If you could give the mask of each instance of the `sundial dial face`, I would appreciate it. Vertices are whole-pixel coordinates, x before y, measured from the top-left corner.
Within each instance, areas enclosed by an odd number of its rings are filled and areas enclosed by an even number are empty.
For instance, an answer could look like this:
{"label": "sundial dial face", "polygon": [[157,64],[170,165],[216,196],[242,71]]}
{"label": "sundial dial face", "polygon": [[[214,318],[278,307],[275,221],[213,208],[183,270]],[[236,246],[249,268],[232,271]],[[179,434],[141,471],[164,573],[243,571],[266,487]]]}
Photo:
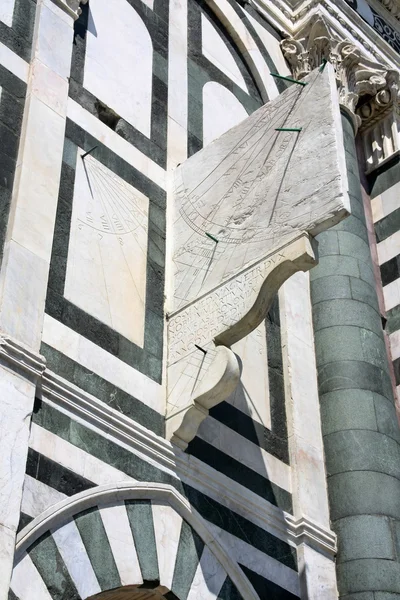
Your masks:
{"label": "sundial dial face", "polygon": [[311,237],[337,223],[349,212],[348,187],[336,83],[332,67],[328,64],[322,71],[317,70],[307,77],[305,86],[293,86],[179,166],[174,173],[173,221],[172,232],[174,273],[172,298],[168,310],[167,437],[184,448],[196,433],[198,426],[211,408],[234,392],[242,374],[234,348],[260,325],[281,284],[296,271],[309,269],[316,264],[315,249]]}
{"label": "sundial dial face", "polygon": [[[337,151],[341,128],[338,107],[332,104],[337,101],[329,68],[322,73],[316,72],[310,76],[307,87],[292,86],[276,99],[264,106],[176,169],[174,183],[175,220],[173,233],[174,247],[175,284],[173,310],[177,310],[266,255],[268,251],[304,231],[318,232],[328,222],[338,222],[346,211],[343,206],[344,193],[342,183],[345,166]],[[277,128],[301,128],[301,132],[276,131]],[[206,234],[218,239],[217,243]]]}

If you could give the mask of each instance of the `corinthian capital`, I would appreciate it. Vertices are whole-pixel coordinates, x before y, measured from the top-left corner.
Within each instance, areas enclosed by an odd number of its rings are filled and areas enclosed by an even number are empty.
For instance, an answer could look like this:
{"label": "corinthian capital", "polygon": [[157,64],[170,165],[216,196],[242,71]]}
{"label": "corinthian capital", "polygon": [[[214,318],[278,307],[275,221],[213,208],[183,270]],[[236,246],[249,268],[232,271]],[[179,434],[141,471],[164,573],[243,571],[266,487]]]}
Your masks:
{"label": "corinthian capital", "polygon": [[384,65],[372,61],[365,57],[360,49],[350,42],[339,38],[322,16],[318,15],[305,24],[295,37],[286,39],[281,42],[282,51],[290,66],[295,78],[300,79],[322,63],[324,59],[329,61],[334,66],[338,90],[340,104],[352,118],[356,130],[367,117],[365,109],[361,114],[358,109],[360,105],[371,99],[376,98],[375,115],[378,106],[382,106],[393,98],[393,83],[399,79],[397,73],[390,70]]}

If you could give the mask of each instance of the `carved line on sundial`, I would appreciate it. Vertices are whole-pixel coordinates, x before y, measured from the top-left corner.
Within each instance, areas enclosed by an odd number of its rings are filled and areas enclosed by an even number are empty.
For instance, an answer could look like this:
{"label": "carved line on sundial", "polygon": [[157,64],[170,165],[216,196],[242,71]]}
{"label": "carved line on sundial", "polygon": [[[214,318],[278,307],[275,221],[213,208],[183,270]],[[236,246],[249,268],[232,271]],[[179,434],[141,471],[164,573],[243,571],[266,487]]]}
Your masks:
{"label": "carved line on sundial", "polygon": [[[133,188],[91,156],[86,156],[82,160],[93,204],[86,212],[84,219],[78,217],[79,223],[106,234],[122,236],[132,233],[137,240],[139,234],[147,233],[147,213],[140,205],[140,199],[134,192]],[[94,214],[97,210],[98,214]]]}

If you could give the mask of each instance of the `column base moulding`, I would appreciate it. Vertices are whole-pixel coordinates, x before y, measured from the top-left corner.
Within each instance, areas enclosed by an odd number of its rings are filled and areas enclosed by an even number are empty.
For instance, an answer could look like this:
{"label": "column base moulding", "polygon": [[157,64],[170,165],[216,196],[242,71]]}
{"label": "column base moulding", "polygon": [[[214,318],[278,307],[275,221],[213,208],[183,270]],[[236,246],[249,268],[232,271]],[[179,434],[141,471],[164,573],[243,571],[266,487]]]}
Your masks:
{"label": "column base moulding", "polygon": [[78,419],[89,427],[95,428],[116,444],[123,444],[148,461],[205,494],[215,498],[226,498],[228,504],[234,511],[295,546],[305,543],[322,553],[333,557],[336,552],[336,538],[335,534],[304,517],[297,519],[275,506],[266,502],[260,503],[256,498],[252,499],[246,489],[234,482],[230,485],[216,472],[196,458],[185,453],[179,448],[101,402],[93,396],[81,390],[47,369],[42,376],[42,387],[43,401],[60,410]]}

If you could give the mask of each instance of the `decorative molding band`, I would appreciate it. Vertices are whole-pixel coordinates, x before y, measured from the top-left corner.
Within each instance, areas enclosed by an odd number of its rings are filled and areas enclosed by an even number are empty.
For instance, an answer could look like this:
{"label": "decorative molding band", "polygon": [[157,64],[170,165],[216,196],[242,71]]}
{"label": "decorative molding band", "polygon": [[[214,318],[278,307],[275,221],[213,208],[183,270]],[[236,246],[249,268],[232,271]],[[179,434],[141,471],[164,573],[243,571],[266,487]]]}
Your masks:
{"label": "decorative molding band", "polygon": [[[304,0],[300,2],[293,1],[289,3],[284,0],[271,0],[267,2],[263,0],[248,0],[249,4],[276,27],[281,30],[282,34],[289,37],[293,36],[297,37],[297,33],[313,15],[323,15],[335,29],[340,37],[344,38],[343,33],[350,38],[350,42],[357,44],[373,57],[380,62],[386,62],[393,67],[397,66],[399,62],[399,56],[395,51],[376,31],[372,30],[370,25],[354,10],[343,0]],[[370,42],[373,37],[373,43]]]}
{"label": "decorative molding band", "polygon": [[0,334],[0,360],[5,362],[15,370],[23,371],[26,374],[35,379],[41,378],[46,366],[46,360],[42,355],[35,353],[25,345],[5,334]]}
{"label": "decorative molding band", "polygon": [[288,517],[288,520],[292,529],[295,533],[297,546],[304,543],[316,550],[328,556],[333,559],[337,551],[337,538],[335,533],[322,527],[310,519],[304,516],[296,520],[292,517]]}
{"label": "decorative molding band", "polygon": [[396,19],[400,20],[400,1],[398,0],[378,0]]}
{"label": "decorative molding band", "polygon": [[87,4],[88,0],[52,0],[54,3],[75,20],[78,19],[79,15],[81,14],[81,10],[80,5],[83,4],[83,5]]}
{"label": "decorative molding band", "polygon": [[179,448],[86,393],[50,371],[46,370],[42,378],[42,390],[44,399],[57,408],[60,408],[99,430],[115,443],[123,444],[162,470],[168,472],[203,493],[213,498],[225,497],[231,509],[280,538],[295,546],[301,543],[306,543],[319,551],[333,556],[336,551],[335,536],[332,532],[304,518],[297,521],[292,516],[266,501],[262,501],[241,485],[224,477],[193,456],[186,454]]}

